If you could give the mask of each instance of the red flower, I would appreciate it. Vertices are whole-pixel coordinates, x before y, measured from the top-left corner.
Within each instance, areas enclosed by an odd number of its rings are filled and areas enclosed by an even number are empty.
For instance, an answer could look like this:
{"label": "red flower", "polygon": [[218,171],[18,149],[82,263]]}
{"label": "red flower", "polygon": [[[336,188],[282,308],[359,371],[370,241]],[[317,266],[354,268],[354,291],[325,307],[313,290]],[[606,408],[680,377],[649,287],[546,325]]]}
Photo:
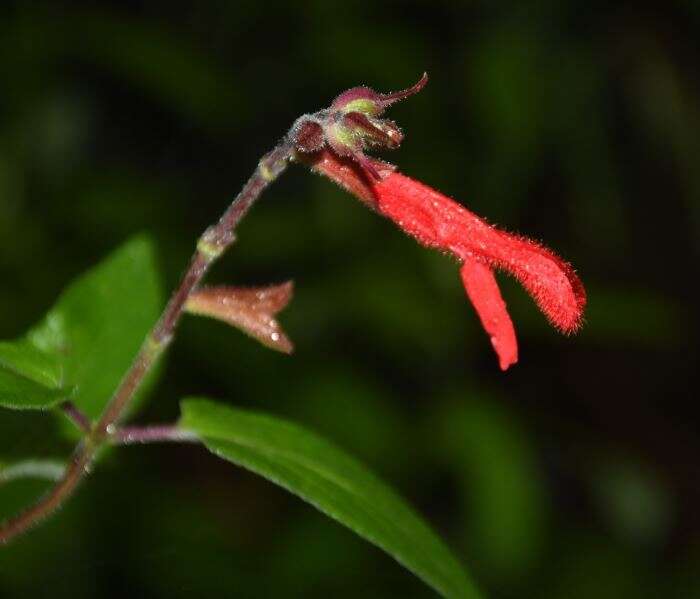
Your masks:
{"label": "red flower", "polygon": [[498,356],[502,370],[517,362],[517,343],[513,326],[493,273],[494,267],[506,270],[519,280],[552,324],[563,332],[571,333],[579,328],[586,301],[585,291],[581,282],[568,263],[534,241],[500,231],[451,199],[423,184],[397,172],[393,172],[372,185],[378,211],[390,218],[424,245],[449,252],[462,261],[461,275],[466,291],[476,310]]}
{"label": "red flower", "polygon": [[518,353],[515,331],[493,273],[494,269],[506,270],[519,280],[551,323],[563,332],[572,333],[579,328],[586,301],[585,290],[571,266],[550,250],[531,240],[499,230],[443,194],[394,170],[392,166],[377,160],[369,159],[380,178],[374,179],[353,160],[339,157],[327,148],[305,159],[312,167],[342,186],[382,214],[392,220],[403,230],[425,246],[448,252],[460,260],[462,281],[498,356],[501,368],[505,370],[517,361]]}
{"label": "red flower", "polygon": [[380,117],[388,106],[421,90],[427,82],[427,74],[416,85],[403,91],[390,94],[380,94],[366,87],[353,88],[337,97],[329,109],[299,118],[290,131],[289,138],[297,151],[296,158],[342,186],[378,212],[391,219],[407,233],[424,245],[454,255],[461,263],[461,276],[467,294],[474,306],[498,356],[501,368],[505,370],[518,360],[517,342],[513,325],[494,276],[494,269],[506,270],[518,279],[553,325],[565,333],[572,333],[579,328],[586,301],[585,291],[573,268],[550,250],[531,240],[499,230],[443,194],[396,171],[394,166],[367,156],[363,151],[373,147],[396,148],[404,137],[396,124]]}

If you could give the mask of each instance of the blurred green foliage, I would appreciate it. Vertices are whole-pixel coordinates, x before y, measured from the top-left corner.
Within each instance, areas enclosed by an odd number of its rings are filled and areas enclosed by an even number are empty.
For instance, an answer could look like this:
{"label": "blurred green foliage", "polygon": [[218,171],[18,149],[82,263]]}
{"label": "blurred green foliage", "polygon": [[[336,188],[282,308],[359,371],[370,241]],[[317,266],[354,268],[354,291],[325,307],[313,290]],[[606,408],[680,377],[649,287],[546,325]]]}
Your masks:
{"label": "blurred green foliage", "polygon": [[[590,292],[586,326],[579,337],[559,338],[516,284],[505,280],[504,291],[519,334],[522,362],[502,375],[448,259],[424,250],[329,183],[294,168],[274,186],[241,226],[237,245],[212,274],[212,281],[255,285],[295,278],[296,297],[281,319],[298,349],[291,358],[272,353],[216,322],[185,320],[151,401],[138,419],[143,422],[174,419],[181,395],[203,394],[286,416],[317,430],[366,462],[422,512],[459,553],[489,597],[688,597],[700,595],[700,496],[697,388],[698,320],[691,283],[700,251],[700,89],[698,83],[700,12],[696,2],[436,2],[310,2],[99,3],[5,2],[0,17],[0,339],[17,338],[45,313],[66,283],[140,230],[153,234],[168,288],[175,284],[202,229],[220,213],[258,161],[300,113],[319,109],[339,91],[362,82],[381,90],[401,89],[427,69],[432,81],[421,95],[391,110],[407,134],[403,148],[385,158],[505,227],[542,240],[572,261]],[[284,492],[195,448],[151,447],[113,451],[58,516],[1,552],[0,596],[152,596],[429,597],[431,592],[382,553]],[[0,462],[66,456],[71,450],[51,416],[1,411]],[[28,481],[0,485],[0,515],[6,515],[45,485]]]}

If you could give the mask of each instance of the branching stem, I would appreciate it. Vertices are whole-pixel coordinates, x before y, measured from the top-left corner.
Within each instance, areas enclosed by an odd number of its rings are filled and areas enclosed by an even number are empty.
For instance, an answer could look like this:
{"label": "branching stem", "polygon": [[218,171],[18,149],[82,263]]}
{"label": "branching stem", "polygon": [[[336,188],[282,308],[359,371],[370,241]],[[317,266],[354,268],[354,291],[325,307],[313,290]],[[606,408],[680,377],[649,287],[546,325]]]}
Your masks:
{"label": "branching stem", "polygon": [[99,447],[110,439],[118,443],[134,443],[160,440],[175,441],[195,441],[191,434],[173,427],[149,427],[141,429],[131,428],[117,429],[117,423],[146,376],[158,358],[172,341],[186,301],[192,292],[196,290],[211,266],[230,246],[235,239],[234,231],[242,219],[267,186],[285,170],[293,154],[293,146],[285,140],[261,159],[254,173],[216,224],[207,229],[198,242],[196,250],[178,288],[174,292],[158,322],[142,346],[134,361],[95,425],[91,427],[88,420],[70,404],[62,410],[87,434],[76,448],[63,476],[51,490],[34,505],[0,525],[0,544],[7,543],[53,513],[74,491],[88,470]]}
{"label": "branching stem", "polygon": [[90,432],[92,425],[90,419],[70,401],[62,403],[60,407],[70,421],[74,423],[77,428],[86,433]]}
{"label": "branching stem", "polygon": [[111,442],[118,445],[141,444],[163,442],[198,442],[199,439],[195,433],[180,428],[176,425],[153,425],[142,427],[119,427],[111,436]]}

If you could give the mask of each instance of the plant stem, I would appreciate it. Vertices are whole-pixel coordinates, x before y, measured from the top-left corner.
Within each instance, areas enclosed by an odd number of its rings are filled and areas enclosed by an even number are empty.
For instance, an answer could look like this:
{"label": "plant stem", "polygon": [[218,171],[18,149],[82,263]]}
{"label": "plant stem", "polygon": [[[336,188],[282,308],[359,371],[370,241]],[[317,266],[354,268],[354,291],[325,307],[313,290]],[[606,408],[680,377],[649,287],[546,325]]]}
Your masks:
{"label": "plant stem", "polygon": [[82,431],[87,433],[91,431],[92,424],[89,418],[71,402],[69,401],[60,405],[61,409],[71,422]]}
{"label": "plant stem", "polygon": [[70,463],[56,485],[42,498],[35,504],[17,516],[6,521],[0,529],[0,543],[6,543],[35,525],[57,509],[68,496],[73,492],[86,470],[94,454],[94,449],[89,449],[86,444],[87,436],[76,448]]}
{"label": "plant stem", "polygon": [[34,505],[0,525],[0,544],[6,543],[35,525],[55,511],[74,491],[89,468],[98,449],[115,430],[116,424],[157,359],[172,341],[176,327],[183,313],[185,303],[192,292],[196,290],[212,264],[225,252],[235,239],[234,230],[267,186],[284,171],[293,155],[293,147],[286,139],[261,159],[255,171],[217,223],[207,229],[200,239],[189,267],[167,305],[160,319],[145,341],[135,359],[99,419],[76,448],[64,475],[52,489]]}
{"label": "plant stem", "polygon": [[176,425],[153,425],[142,427],[121,427],[114,432],[111,436],[112,443],[120,445],[137,444],[141,444],[157,442],[199,442],[198,436],[194,433],[180,428]]}

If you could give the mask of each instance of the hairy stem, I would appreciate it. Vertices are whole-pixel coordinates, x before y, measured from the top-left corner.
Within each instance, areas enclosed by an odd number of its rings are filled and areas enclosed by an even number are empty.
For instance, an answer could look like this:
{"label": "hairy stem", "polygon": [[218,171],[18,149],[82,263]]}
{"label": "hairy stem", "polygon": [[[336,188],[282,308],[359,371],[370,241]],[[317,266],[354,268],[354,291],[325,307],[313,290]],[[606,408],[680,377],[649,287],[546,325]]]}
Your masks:
{"label": "hairy stem", "polygon": [[[34,505],[23,512],[0,525],[0,544],[8,542],[50,515],[72,494],[87,471],[99,447],[107,441],[110,435],[116,432],[116,424],[157,359],[172,341],[176,327],[183,313],[184,305],[191,293],[197,289],[212,264],[225,252],[235,239],[234,230],[267,186],[284,171],[293,154],[293,147],[285,140],[261,159],[255,171],[217,223],[207,229],[200,239],[189,267],[165,308],[158,322],[145,341],[130,368],[122,380],[94,427],[88,427],[86,435],[76,448],[64,474],[54,487]],[[83,420],[73,411],[64,407],[64,411],[77,423]]]}
{"label": "hairy stem", "polygon": [[156,442],[198,442],[199,438],[195,433],[180,428],[176,425],[151,425],[143,427],[119,427],[111,436],[111,441],[115,444],[121,445],[153,443]]}

